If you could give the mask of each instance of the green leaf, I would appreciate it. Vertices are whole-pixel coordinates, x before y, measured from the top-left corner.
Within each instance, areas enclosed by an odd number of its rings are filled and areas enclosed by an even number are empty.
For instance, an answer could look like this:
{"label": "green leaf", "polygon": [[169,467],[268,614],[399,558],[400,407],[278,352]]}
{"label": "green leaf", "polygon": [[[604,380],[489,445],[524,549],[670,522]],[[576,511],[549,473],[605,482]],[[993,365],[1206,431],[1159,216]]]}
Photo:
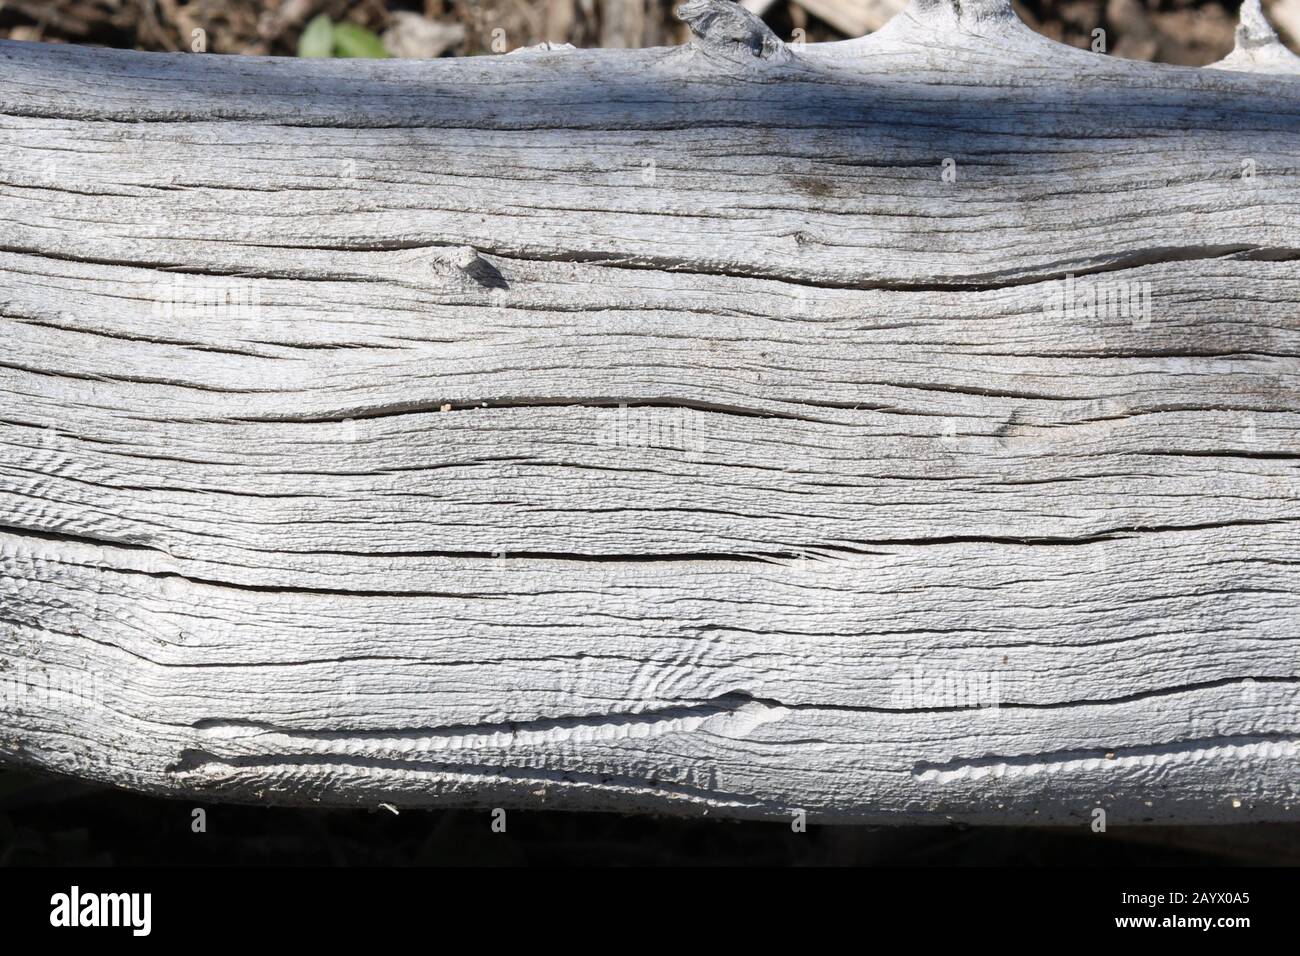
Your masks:
{"label": "green leaf", "polygon": [[379,37],[373,32],[358,25],[344,22],[336,25],[333,30],[334,51],[337,56],[360,58],[385,58],[390,56]]}
{"label": "green leaf", "polygon": [[333,54],[335,26],[327,15],[321,14],[310,21],[300,38],[298,46],[298,57],[329,57]]}

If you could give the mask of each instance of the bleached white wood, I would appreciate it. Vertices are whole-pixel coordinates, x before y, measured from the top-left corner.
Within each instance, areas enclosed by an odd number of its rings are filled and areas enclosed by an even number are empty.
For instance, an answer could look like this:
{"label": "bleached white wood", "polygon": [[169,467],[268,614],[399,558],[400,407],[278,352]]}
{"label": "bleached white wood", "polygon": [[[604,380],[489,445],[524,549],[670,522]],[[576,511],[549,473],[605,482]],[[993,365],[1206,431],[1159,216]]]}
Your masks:
{"label": "bleached white wood", "polygon": [[998,2],[917,2],[870,38],[788,47],[739,6],[698,0],[682,8],[696,40],[684,48],[609,52],[540,47],[508,56],[422,63],[217,58],[0,43],[0,756],[153,792],[279,802],[616,808],[830,820],[1090,823],[1098,806],[1115,822],[1296,819],[1300,761],[1300,179],[1300,86],[1248,7],[1236,54],[1211,70],[1115,61],[1037,38]]}
{"label": "bleached white wood", "polygon": [[1270,73],[1300,74],[1300,58],[1290,51],[1278,38],[1262,9],[1260,0],[1244,0],[1240,12],[1240,22],[1237,28],[1234,50],[1226,58],[1211,66],[1222,69],[1252,70]]}

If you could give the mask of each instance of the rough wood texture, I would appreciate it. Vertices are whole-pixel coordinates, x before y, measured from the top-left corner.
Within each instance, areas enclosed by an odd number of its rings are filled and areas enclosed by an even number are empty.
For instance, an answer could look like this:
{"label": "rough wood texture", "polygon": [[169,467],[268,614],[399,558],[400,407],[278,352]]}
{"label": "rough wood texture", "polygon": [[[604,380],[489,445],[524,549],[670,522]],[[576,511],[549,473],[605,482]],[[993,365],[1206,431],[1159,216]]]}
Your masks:
{"label": "rough wood texture", "polygon": [[1,755],[149,791],[286,802],[603,807],[881,821],[1088,821],[1099,806],[1116,822],[1300,818],[1300,316],[1300,79],[1249,9],[1239,50],[1217,70],[1116,61],[1037,38],[999,2],[918,2],[870,38],[790,49],[739,7],[697,0],[683,10],[697,37],[687,48],[618,52],[551,50],[438,62],[276,61],[0,44],[0,389]]}

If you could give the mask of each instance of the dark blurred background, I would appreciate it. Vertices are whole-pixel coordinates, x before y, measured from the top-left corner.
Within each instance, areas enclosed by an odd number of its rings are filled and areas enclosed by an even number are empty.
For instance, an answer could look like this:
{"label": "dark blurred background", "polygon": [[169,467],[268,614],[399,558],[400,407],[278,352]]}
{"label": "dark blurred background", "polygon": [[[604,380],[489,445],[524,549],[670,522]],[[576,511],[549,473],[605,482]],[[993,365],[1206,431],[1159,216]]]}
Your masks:
{"label": "dark blurred background", "polygon": [[[0,37],[102,45],[161,51],[192,50],[199,29],[206,53],[298,55],[308,23],[325,18],[308,40],[308,55],[422,57],[500,52],[545,41],[571,43],[580,47],[638,47],[683,43],[686,31],[671,13],[678,0],[0,0]],[[1013,0],[1018,13],[1030,27],[1056,40],[1090,48],[1095,29],[1106,30],[1106,52],[1120,57],[1199,66],[1218,60],[1230,52],[1239,0]],[[744,5],[763,16],[777,34],[790,39],[798,29],[808,41],[832,40],[874,32],[905,4],[906,0],[743,0]],[[1293,51],[1300,40],[1300,0],[1264,0],[1265,10]],[[331,40],[329,25],[347,25]]]}

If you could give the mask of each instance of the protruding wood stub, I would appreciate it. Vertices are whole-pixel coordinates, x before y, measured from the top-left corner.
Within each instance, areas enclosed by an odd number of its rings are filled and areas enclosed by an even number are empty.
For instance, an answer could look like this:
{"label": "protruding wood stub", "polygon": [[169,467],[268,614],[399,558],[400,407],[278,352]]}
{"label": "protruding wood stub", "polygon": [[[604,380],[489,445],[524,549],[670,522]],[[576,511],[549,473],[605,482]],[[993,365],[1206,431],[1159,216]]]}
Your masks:
{"label": "protruding wood stub", "polygon": [[980,25],[996,22],[1013,22],[1020,24],[1019,19],[1013,11],[1010,0],[914,0],[906,11],[922,19],[954,20],[962,27],[968,29]]}
{"label": "protruding wood stub", "polygon": [[1300,74],[1300,59],[1282,44],[1263,11],[1259,0],[1244,0],[1240,10],[1234,49],[1226,58],[1211,65],[1211,68],[1253,72]]}
{"label": "protruding wood stub", "polygon": [[482,257],[473,246],[459,246],[444,254],[438,261],[443,268],[449,267],[456,272],[473,279],[479,285],[495,289],[508,289],[508,284],[498,269]]}
{"label": "protruding wood stub", "polygon": [[1236,48],[1241,49],[1253,49],[1279,43],[1278,36],[1264,14],[1259,0],[1244,0],[1239,13],[1240,20],[1235,32]]}
{"label": "protruding wood stub", "polygon": [[789,56],[788,48],[767,26],[761,19],[731,0],[691,0],[675,9],[677,17],[687,24],[694,37],[694,46],[725,54],[740,53],[761,59],[780,61]]}

